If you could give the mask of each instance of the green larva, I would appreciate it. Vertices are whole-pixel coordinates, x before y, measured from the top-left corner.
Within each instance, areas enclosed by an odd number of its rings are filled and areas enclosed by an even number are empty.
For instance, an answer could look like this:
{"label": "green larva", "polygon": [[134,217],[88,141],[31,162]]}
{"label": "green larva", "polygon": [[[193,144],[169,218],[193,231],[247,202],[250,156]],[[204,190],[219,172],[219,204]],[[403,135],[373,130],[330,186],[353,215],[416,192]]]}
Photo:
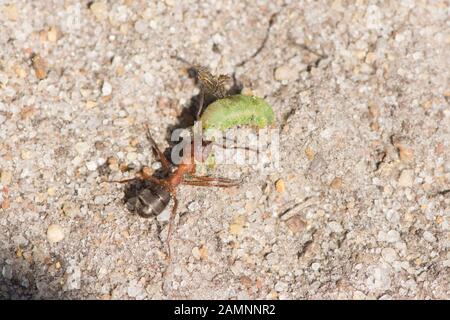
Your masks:
{"label": "green larva", "polygon": [[215,129],[223,131],[236,126],[247,125],[263,128],[271,124],[275,121],[275,116],[272,107],[263,99],[258,97],[242,95],[238,95],[230,96],[216,101],[209,105],[203,113],[200,119],[204,130]]}

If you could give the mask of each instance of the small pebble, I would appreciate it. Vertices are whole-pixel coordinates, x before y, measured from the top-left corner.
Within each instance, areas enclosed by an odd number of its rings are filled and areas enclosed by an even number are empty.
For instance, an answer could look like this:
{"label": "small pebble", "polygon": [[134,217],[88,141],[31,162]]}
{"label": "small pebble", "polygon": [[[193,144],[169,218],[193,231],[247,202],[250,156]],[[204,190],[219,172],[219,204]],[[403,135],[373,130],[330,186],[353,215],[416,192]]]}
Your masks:
{"label": "small pebble", "polygon": [[2,269],[2,275],[4,278],[9,280],[12,279],[13,273],[12,267],[9,265],[4,265]]}
{"label": "small pebble", "polygon": [[430,232],[429,231],[425,231],[423,234],[423,237],[426,241],[432,243],[430,242],[434,242],[436,241],[436,237]]}
{"label": "small pebble", "polygon": [[40,55],[36,54],[32,57],[32,64],[34,71],[35,69],[35,74],[38,79],[41,80],[45,79],[47,76],[46,64],[45,62]]}
{"label": "small pebble", "polygon": [[192,254],[195,259],[200,260],[200,252],[198,247],[194,247],[192,250]]}
{"label": "small pebble", "polygon": [[89,171],[94,171],[96,170],[98,166],[96,161],[90,161],[86,163],[86,166]]}
{"label": "small pebble", "polygon": [[342,179],[338,177],[337,177],[335,178],[334,178],[330,184],[330,187],[334,189],[340,189],[342,186]]}
{"label": "small pebble", "polygon": [[394,230],[391,230],[387,232],[386,237],[386,241],[389,242],[393,243],[399,241],[400,239],[400,233],[398,231]]}
{"label": "small pebble", "polygon": [[88,152],[90,147],[88,143],[84,142],[79,142],[75,144],[75,149],[80,155],[84,154]]}
{"label": "small pebble", "polygon": [[60,226],[56,224],[53,224],[49,226],[47,232],[47,238],[50,243],[55,243],[59,242],[64,239],[65,236],[63,231],[61,227]]}
{"label": "small pebble", "polygon": [[275,80],[281,81],[285,80],[286,81],[292,81],[297,79],[298,77],[298,71],[294,68],[291,67],[287,65],[284,65],[279,67],[275,70],[275,75],[274,73]]}
{"label": "small pebble", "polygon": [[78,205],[74,203],[69,201],[65,201],[62,206],[62,209],[63,213],[70,217],[74,217],[78,215],[80,211],[79,212],[79,207]]}
{"label": "small pebble", "polygon": [[297,233],[301,232],[301,231],[305,230],[306,226],[306,222],[301,219],[298,215],[296,215],[287,220],[286,223],[288,227],[292,232]]}
{"label": "small pebble", "polygon": [[307,147],[305,150],[305,154],[309,161],[315,160],[314,159],[315,155],[314,151],[311,147]]}
{"label": "small pebble", "polygon": [[110,96],[112,93],[112,86],[109,82],[105,81],[104,81],[101,89],[102,93],[102,96]]}
{"label": "small pebble", "polygon": [[381,254],[383,258],[386,262],[392,262],[396,260],[397,259],[397,255],[396,251],[392,248],[383,248],[381,252]]}
{"label": "small pebble", "polygon": [[8,20],[15,21],[17,21],[19,17],[19,13],[17,7],[13,4],[3,5],[3,12]]}
{"label": "small pebble", "polygon": [[401,144],[398,148],[400,160],[404,162],[408,162],[412,161],[414,157],[414,153],[412,149],[402,145]]}
{"label": "small pebble", "polygon": [[234,235],[238,235],[242,232],[243,228],[243,225],[239,224],[231,224],[229,228],[231,234]]}
{"label": "small pebble", "polygon": [[194,212],[200,209],[200,206],[197,201],[193,201],[188,204],[188,209],[189,211]]}
{"label": "small pebble", "polygon": [[2,172],[1,170],[0,181],[3,186],[6,186],[10,184],[12,180],[13,175],[11,171],[5,170],[3,170]]}
{"label": "small pebble", "polygon": [[286,190],[285,183],[283,179],[280,179],[276,181],[275,186],[278,193],[284,193]]}
{"label": "small pebble", "polygon": [[108,16],[108,8],[106,3],[102,1],[99,1],[92,3],[89,8],[97,20],[101,21],[106,19]]}
{"label": "small pebble", "polygon": [[55,27],[51,27],[47,34],[48,41],[53,42],[57,42],[58,40],[59,34],[59,30]]}
{"label": "small pebble", "polygon": [[404,170],[402,171],[398,180],[399,186],[406,187],[410,187],[413,185],[414,179],[414,174],[413,170],[411,170],[407,169],[409,170]]}
{"label": "small pebble", "polygon": [[138,156],[136,152],[129,152],[126,157],[129,162],[132,162],[136,160]]}
{"label": "small pebble", "polygon": [[320,263],[316,262],[314,263],[312,263],[311,267],[314,271],[318,271],[320,268]]}
{"label": "small pebble", "polygon": [[287,291],[288,287],[288,284],[282,281],[278,281],[275,285],[274,289],[278,292],[283,292]]}
{"label": "small pebble", "polygon": [[329,223],[328,226],[332,231],[332,232],[336,233],[340,233],[343,232],[344,229],[343,228],[338,222],[334,221],[333,221]]}

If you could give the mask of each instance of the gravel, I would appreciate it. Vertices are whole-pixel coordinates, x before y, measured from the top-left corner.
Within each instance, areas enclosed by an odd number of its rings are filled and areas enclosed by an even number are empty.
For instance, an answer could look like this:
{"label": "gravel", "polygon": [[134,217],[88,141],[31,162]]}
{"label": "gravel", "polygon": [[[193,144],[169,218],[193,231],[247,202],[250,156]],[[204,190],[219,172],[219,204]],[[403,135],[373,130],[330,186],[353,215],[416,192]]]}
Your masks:
{"label": "gravel", "polygon": [[[450,159],[450,45],[449,4],[445,2],[398,2],[288,1],[254,2],[210,1],[194,2],[158,1],[16,1],[0,3],[0,231],[0,297],[7,299],[151,299],[172,298],[227,299],[449,299]],[[243,177],[243,184],[236,188],[218,189],[183,186],[178,189],[179,206],[171,240],[172,262],[168,264],[166,237],[170,207],[156,218],[143,219],[127,211],[123,201],[127,185],[106,182],[133,177],[135,168],[145,165],[157,171],[161,166],[144,135],[146,123],[163,150],[170,145],[170,131],[193,120],[188,108],[198,89],[186,70],[190,66],[172,58],[176,55],[209,68],[216,74],[234,74],[245,90],[266,98],[274,106],[279,132],[279,168],[251,165],[217,167],[212,174],[233,178]]]}

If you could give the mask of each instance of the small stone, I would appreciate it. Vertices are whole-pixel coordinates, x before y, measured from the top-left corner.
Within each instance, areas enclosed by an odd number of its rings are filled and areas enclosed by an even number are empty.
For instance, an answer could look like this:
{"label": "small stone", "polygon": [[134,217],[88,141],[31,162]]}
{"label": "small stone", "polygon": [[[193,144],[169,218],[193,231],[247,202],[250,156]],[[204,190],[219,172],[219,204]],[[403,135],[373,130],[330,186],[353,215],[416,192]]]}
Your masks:
{"label": "small stone", "polygon": [[12,267],[9,265],[4,265],[2,269],[2,276],[7,279],[9,280],[12,279],[13,274]]}
{"label": "small stone", "polygon": [[412,149],[402,145],[399,145],[398,148],[399,156],[401,161],[406,162],[410,162],[414,157],[414,153]]}
{"label": "small stone", "polygon": [[206,259],[208,255],[208,251],[206,246],[202,245],[199,249],[200,259],[204,260]]}
{"label": "small stone", "polygon": [[90,147],[88,143],[84,142],[79,142],[75,144],[75,149],[80,155],[84,154],[88,152]]}
{"label": "small stone", "polygon": [[234,235],[238,235],[242,232],[243,228],[243,225],[239,224],[231,224],[229,228],[231,234]]}
{"label": "small stone", "polygon": [[148,25],[146,21],[142,19],[138,20],[137,20],[134,26],[136,31],[141,34],[143,34],[147,32],[148,30]]}
{"label": "small stone", "polygon": [[157,221],[162,222],[169,221],[170,217],[170,215],[171,211],[170,211],[169,207],[166,207],[157,217]]}
{"label": "small stone", "polygon": [[190,212],[194,212],[200,209],[200,205],[195,201],[193,201],[188,204],[188,209]]}
{"label": "small stone", "polygon": [[306,222],[301,219],[298,215],[296,215],[287,220],[286,223],[288,227],[292,232],[297,233],[301,232],[301,231],[305,230],[306,226]]}
{"label": "small stone", "polygon": [[10,202],[9,198],[5,198],[1,203],[0,207],[5,210],[9,208],[10,206]]}
{"label": "small stone", "polygon": [[47,34],[47,37],[48,41],[53,42],[57,42],[59,37],[59,30],[55,27],[51,27]]}
{"label": "small stone", "polygon": [[275,285],[274,289],[278,292],[283,292],[287,291],[288,287],[288,284],[282,281],[278,281]]}
{"label": "small stone", "polygon": [[409,169],[408,170],[404,170],[402,171],[398,180],[399,186],[406,187],[410,187],[413,185],[414,179],[414,171]]}
{"label": "small stone", "polygon": [[54,196],[56,192],[55,188],[51,187],[47,189],[47,194],[50,196]]}
{"label": "small stone", "polygon": [[198,247],[194,247],[192,250],[192,254],[195,259],[200,260],[200,252]]}
{"label": "small stone", "polygon": [[240,279],[240,283],[247,288],[251,288],[253,284],[253,281],[247,276],[241,276]]}
{"label": "small stone", "polygon": [[381,254],[383,258],[385,261],[390,263],[396,260],[397,259],[397,255],[396,251],[392,248],[383,248],[381,252]]}
{"label": "small stone", "polygon": [[112,93],[112,86],[109,82],[105,81],[104,81],[101,89],[102,93],[102,96],[110,96]]}
{"label": "small stone", "polygon": [[320,269],[320,263],[316,262],[313,262],[311,266],[312,270],[317,271]]}
{"label": "small stone", "polygon": [[80,211],[79,212],[79,207],[78,205],[74,203],[69,201],[65,201],[62,206],[62,209],[63,213],[70,217],[74,217],[78,215]]}
{"label": "small stone", "polygon": [[45,79],[47,76],[46,64],[42,57],[40,55],[36,54],[32,57],[32,64],[34,71],[35,69],[35,74],[38,79],[41,80]]}
{"label": "small stone", "polygon": [[154,171],[159,170],[162,166],[161,162],[153,162],[151,166],[151,167]]}
{"label": "small stone", "polygon": [[314,159],[315,155],[314,151],[311,147],[307,147],[305,150],[305,154],[309,161],[315,160]]}
{"label": "small stone", "polygon": [[429,231],[425,231],[423,234],[423,237],[426,241],[432,243],[430,242],[434,242],[436,241],[436,237],[430,232]]}
{"label": "small stone", "polygon": [[19,77],[23,79],[24,78],[28,75],[27,74],[26,70],[19,65],[17,65],[14,69],[15,74]]}
{"label": "small stone", "polygon": [[135,161],[136,160],[138,156],[136,152],[131,152],[127,153],[127,157],[126,155],[128,161],[131,162]]}
{"label": "small stone", "polygon": [[329,223],[328,226],[332,231],[332,232],[336,233],[340,233],[343,232],[344,229],[343,228],[338,222],[334,221],[333,221]]}
{"label": "small stone", "polygon": [[4,5],[3,7],[3,11],[7,19],[13,21],[17,21],[19,16],[18,10],[16,6],[14,4],[10,4],[8,5]]}
{"label": "small stone", "polygon": [[90,161],[86,163],[86,166],[89,171],[95,171],[97,169],[98,165],[96,161]]}
{"label": "small stone", "polygon": [[63,231],[61,227],[60,226],[56,224],[53,224],[49,226],[47,232],[47,238],[50,243],[55,243],[59,242],[63,240],[65,236]]}
{"label": "small stone", "polygon": [[99,104],[95,101],[89,100],[87,101],[86,102],[86,108],[90,109],[94,108]]}
{"label": "small stone", "polygon": [[275,186],[278,193],[284,193],[286,190],[285,183],[283,179],[280,179],[276,181]]}
{"label": "small stone", "polygon": [[1,170],[0,181],[3,186],[6,186],[10,184],[12,180],[13,175],[11,171],[5,170],[3,170],[2,172]]}
{"label": "small stone", "polygon": [[330,187],[334,189],[340,189],[342,186],[342,179],[338,177],[337,177],[335,178],[334,178],[330,184]]}
{"label": "small stone", "polygon": [[277,68],[276,68],[274,76],[275,80],[282,81],[292,81],[297,79],[298,77],[298,71],[294,68],[291,67],[287,65],[284,65]]}
{"label": "small stone", "polygon": [[24,160],[28,160],[32,158],[32,152],[28,150],[23,150],[21,153],[21,159]]}
{"label": "small stone", "polygon": [[97,20],[101,21],[106,19],[108,16],[108,8],[106,3],[99,1],[92,3],[89,8]]}
{"label": "small stone", "polygon": [[387,232],[385,240],[388,242],[393,243],[398,241],[402,238],[400,238],[400,233],[398,231],[394,230],[391,230]]}

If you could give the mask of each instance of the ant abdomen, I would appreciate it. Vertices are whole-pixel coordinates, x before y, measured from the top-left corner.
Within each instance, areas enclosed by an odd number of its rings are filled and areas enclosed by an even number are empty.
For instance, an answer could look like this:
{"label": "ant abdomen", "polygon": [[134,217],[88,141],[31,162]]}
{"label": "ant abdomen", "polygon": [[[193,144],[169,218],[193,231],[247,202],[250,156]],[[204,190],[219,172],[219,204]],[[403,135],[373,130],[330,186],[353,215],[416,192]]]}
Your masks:
{"label": "ant abdomen", "polygon": [[156,185],[152,185],[138,191],[135,195],[127,199],[126,205],[129,211],[136,213],[142,217],[147,218],[159,215],[167,206],[170,201],[170,193],[164,188]]}

